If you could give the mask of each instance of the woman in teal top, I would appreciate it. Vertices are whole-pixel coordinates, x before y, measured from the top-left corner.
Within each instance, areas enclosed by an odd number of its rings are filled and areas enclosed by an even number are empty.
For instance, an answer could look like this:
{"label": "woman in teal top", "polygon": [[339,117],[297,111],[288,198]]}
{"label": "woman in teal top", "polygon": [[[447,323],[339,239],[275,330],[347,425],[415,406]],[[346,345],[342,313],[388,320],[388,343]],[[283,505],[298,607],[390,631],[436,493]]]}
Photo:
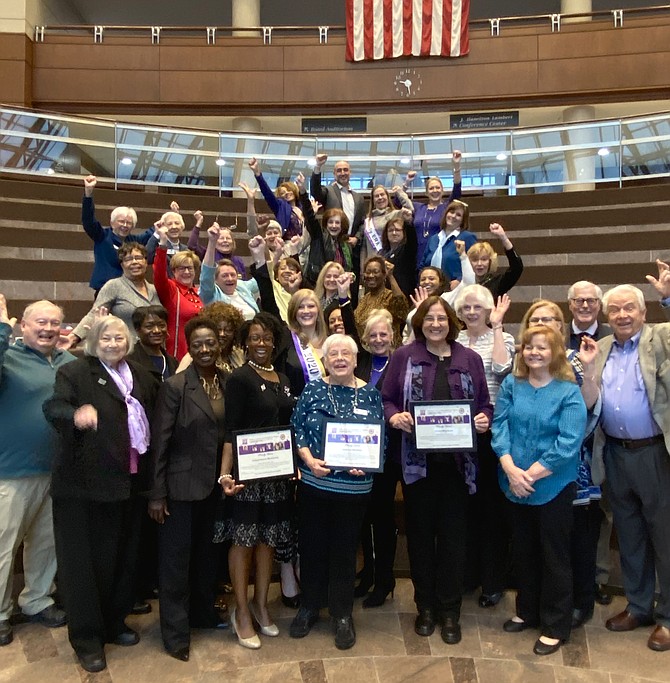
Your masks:
{"label": "woman in teal top", "polygon": [[580,449],[586,424],[586,408],[571,367],[566,358],[562,337],[547,325],[528,328],[523,335],[516,368],[502,383],[496,402],[492,431],[492,446],[499,459],[501,469],[499,475],[500,486],[512,505],[514,558],[519,586],[516,603],[516,615],[504,624],[505,631],[517,632],[539,626],[541,635],[533,647],[537,655],[553,654],[569,637],[572,617],[572,572],[570,560],[572,521],[572,510]]}

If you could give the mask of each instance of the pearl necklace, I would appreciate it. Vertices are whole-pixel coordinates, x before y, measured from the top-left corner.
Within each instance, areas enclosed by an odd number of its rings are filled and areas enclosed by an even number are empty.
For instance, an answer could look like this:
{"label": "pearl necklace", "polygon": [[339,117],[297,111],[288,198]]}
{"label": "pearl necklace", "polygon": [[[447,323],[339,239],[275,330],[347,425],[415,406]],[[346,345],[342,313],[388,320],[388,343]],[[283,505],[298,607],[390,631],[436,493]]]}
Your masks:
{"label": "pearl necklace", "polygon": [[256,363],[252,360],[248,360],[247,363],[252,367],[257,370],[268,372],[273,372],[275,368],[272,364],[266,367]]}

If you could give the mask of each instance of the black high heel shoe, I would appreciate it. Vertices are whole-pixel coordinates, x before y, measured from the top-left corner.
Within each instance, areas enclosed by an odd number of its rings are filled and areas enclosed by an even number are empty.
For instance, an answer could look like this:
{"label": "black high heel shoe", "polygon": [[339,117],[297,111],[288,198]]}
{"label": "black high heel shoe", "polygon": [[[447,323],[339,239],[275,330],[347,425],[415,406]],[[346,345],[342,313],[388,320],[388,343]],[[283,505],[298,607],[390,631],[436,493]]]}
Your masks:
{"label": "black high heel shoe", "polygon": [[385,601],[389,594],[394,597],[395,582],[394,578],[390,584],[384,584],[376,583],[374,588],[362,602],[362,608],[373,608],[381,606]]}
{"label": "black high heel shoe", "polygon": [[295,609],[299,608],[300,604],[300,593],[294,596],[290,597],[286,596],[282,591],[281,598],[282,604],[289,608]]}
{"label": "black high heel shoe", "polygon": [[354,597],[357,598],[363,597],[367,595],[373,585],[374,581],[373,574],[364,570],[360,573],[361,575],[359,584],[355,587],[354,592]]}

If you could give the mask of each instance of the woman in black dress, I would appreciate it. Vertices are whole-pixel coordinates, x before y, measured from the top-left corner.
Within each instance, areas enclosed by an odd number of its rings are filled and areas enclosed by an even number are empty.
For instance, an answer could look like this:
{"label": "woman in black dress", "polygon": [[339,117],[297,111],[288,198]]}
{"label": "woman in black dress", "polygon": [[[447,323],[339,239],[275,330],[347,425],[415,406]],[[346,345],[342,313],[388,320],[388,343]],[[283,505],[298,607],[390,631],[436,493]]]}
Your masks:
{"label": "woman in black dress", "polygon": [[[251,649],[260,649],[261,642],[253,627],[256,622],[262,635],[277,636],[280,632],[268,614],[267,600],[275,550],[293,551],[294,533],[291,521],[293,509],[293,481],[279,480],[238,484],[233,477],[233,433],[240,430],[288,425],[294,404],[287,377],[275,370],[273,363],[276,343],[282,334],[282,326],[274,316],[262,311],[242,326],[240,341],[247,355],[247,363],[233,372],[228,381],[226,397],[226,433],[220,483],[226,495],[233,497],[230,516],[217,526],[215,541],[232,540],[232,546],[229,555],[229,568],[236,600],[236,607],[231,614],[231,621],[241,646]],[[255,569],[254,598],[247,603],[249,578],[252,561]],[[288,561],[290,557],[278,557],[278,561]]]}

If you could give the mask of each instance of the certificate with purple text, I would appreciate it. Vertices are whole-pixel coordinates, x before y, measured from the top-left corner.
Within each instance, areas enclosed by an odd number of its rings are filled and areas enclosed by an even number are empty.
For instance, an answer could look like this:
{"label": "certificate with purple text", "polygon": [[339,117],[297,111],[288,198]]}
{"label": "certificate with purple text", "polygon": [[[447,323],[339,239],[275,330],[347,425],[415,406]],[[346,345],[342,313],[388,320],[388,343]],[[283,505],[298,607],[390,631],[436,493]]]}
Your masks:
{"label": "certificate with purple text", "polygon": [[290,425],[263,429],[237,431],[233,433],[234,469],[234,475],[237,482],[242,483],[254,481],[292,478],[297,475],[295,437]]}
{"label": "certificate with purple text", "polygon": [[383,472],[384,438],[384,424],[383,420],[350,421],[343,419],[328,418],[325,422],[322,449],[322,458],[325,462],[327,467],[333,470],[344,470],[357,469],[366,472]]}
{"label": "certificate with purple text", "polygon": [[419,401],[410,403],[410,409],[414,423],[413,431],[416,450],[422,452],[436,452],[475,451],[477,446],[473,412],[473,402],[469,400],[450,400],[446,401]]}

